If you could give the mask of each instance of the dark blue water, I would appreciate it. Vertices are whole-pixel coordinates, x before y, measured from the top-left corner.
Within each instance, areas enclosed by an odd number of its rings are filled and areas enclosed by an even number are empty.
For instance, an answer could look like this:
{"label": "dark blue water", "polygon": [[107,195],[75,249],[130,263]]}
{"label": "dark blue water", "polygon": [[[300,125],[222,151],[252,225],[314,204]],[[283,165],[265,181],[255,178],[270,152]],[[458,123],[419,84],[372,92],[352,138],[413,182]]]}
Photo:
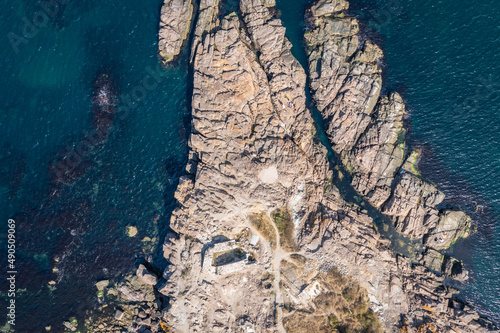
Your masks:
{"label": "dark blue water", "polygon": [[[2,267],[6,267],[5,231],[8,218],[15,218],[17,231],[17,288],[22,290],[17,297],[17,332],[41,332],[47,324],[56,331],[63,320],[76,315],[81,321],[84,310],[97,303],[95,283],[99,278],[112,278],[128,272],[133,266],[135,258],[159,258],[158,240],[162,237],[173,203],[173,192],[187,155],[186,126],[189,122],[187,66],[182,62],[165,70],[158,68],[157,35],[161,0],[147,2],[121,1],[118,7],[116,1],[71,1],[45,23],[42,18],[39,22],[40,27],[18,46],[18,53],[9,41],[10,32],[22,36],[25,17],[31,23],[40,7],[33,1],[17,0],[0,4],[1,65],[0,120],[2,135],[0,142],[0,158],[2,165],[0,180],[0,215],[2,239]],[[92,151],[77,167],[85,166],[85,173],[69,186],[64,186],[55,193],[48,171],[62,149],[78,146],[93,129],[91,97],[94,91],[93,81],[99,73],[106,73],[113,79],[120,94],[119,110],[106,141],[102,144],[91,147]],[[0,309],[7,304],[5,280],[2,276]],[[126,226],[137,226],[139,233],[135,238],[126,237]],[[151,79],[150,71],[164,76]],[[5,319],[2,309],[1,326]]]}
{"label": "dark blue water", "polygon": [[[492,0],[484,0],[472,3],[464,0],[416,1],[353,0],[351,4],[350,14],[360,17],[367,35],[382,46],[386,54],[385,67],[385,92],[398,91],[404,96],[410,113],[411,143],[414,147],[422,147],[424,153],[420,166],[425,177],[436,183],[448,196],[443,206],[459,207],[471,215],[478,231],[467,240],[458,243],[452,251],[454,255],[463,260],[468,268],[473,270],[471,282],[463,293],[464,297],[476,305],[482,313],[499,322],[500,318],[500,166],[500,52],[500,2]],[[287,27],[287,34],[294,44],[293,52],[302,64],[306,64],[306,56],[300,47],[299,42],[304,27],[301,18],[308,1],[291,1],[277,0],[282,12],[282,19]]]}
{"label": "dark blue water", "polygon": [[[81,319],[84,310],[98,303],[94,283],[100,278],[115,278],[130,270],[138,257],[150,257],[161,265],[158,244],[165,230],[173,204],[173,191],[185,162],[189,115],[189,77],[185,58],[165,70],[157,70],[157,30],[161,0],[147,2],[99,0],[70,1],[37,30],[19,44],[17,54],[9,39],[13,34],[22,35],[25,21],[32,22],[39,7],[30,0],[16,0],[0,5],[1,64],[0,123],[3,133],[0,143],[1,172],[0,176],[1,248],[5,248],[6,220],[14,217],[18,236],[17,287],[24,290],[17,296],[17,332],[39,332],[49,323],[53,327],[73,315]],[[500,134],[499,99],[500,67],[499,40],[500,4],[493,0],[483,0],[472,3],[462,0],[430,1],[392,1],[390,8],[385,1],[355,0],[350,11],[365,20],[369,35],[382,45],[386,53],[385,91],[397,90],[403,94],[411,112],[412,144],[424,147],[423,174],[438,184],[448,196],[447,204],[460,207],[472,215],[478,230],[469,240],[457,245],[455,252],[474,271],[473,278],[464,295],[490,317],[500,321],[500,232],[498,228],[500,220]],[[108,73],[116,83],[120,96],[119,110],[105,143],[95,146],[85,160],[86,172],[69,186],[64,186],[55,193],[48,171],[62,149],[76,147],[93,128],[91,99],[94,79],[101,72]],[[293,52],[303,65],[307,63],[301,47],[304,8],[308,0],[278,0],[288,35],[294,44]],[[144,79],[151,71],[162,73],[157,86],[144,91]],[[127,237],[125,230],[130,225],[138,226],[139,234],[133,238]],[[5,283],[1,281],[0,308],[6,306]],[[0,253],[4,268],[6,255]],[[138,101],[129,103],[133,95]]]}
{"label": "dark blue water", "polygon": [[[354,2],[353,12],[361,15],[374,34],[378,34],[386,52],[387,64],[387,90],[402,90],[411,113],[412,137],[413,144],[424,146],[424,159],[421,164],[425,176],[437,183],[448,196],[447,203],[457,205],[466,210],[473,218],[478,230],[462,247],[458,246],[455,252],[474,270],[473,281],[464,294],[496,321],[500,321],[500,145],[500,52],[500,2],[491,0],[470,1],[393,1],[391,5],[384,5],[385,1],[363,1]],[[480,206],[476,213],[476,205]]]}

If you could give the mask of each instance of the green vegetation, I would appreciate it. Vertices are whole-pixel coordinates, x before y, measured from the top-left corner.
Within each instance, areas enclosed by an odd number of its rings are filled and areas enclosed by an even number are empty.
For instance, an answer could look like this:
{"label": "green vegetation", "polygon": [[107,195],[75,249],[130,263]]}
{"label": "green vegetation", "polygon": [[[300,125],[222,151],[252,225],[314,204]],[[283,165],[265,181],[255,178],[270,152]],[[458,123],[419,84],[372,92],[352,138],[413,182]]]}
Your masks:
{"label": "green vegetation", "polygon": [[312,137],[315,138],[317,134],[317,130],[315,125],[312,125],[311,127],[311,131],[310,129]]}
{"label": "green vegetation", "polygon": [[[337,332],[338,333],[381,333],[382,329],[377,317],[373,310],[369,308],[370,303],[364,289],[353,279],[342,275],[336,270],[332,270],[320,274],[320,279],[322,286],[326,291],[319,295],[314,301],[314,308],[306,310],[293,309],[293,305],[287,304],[287,310],[291,313],[284,321],[284,327],[288,333],[310,332],[327,333]],[[282,262],[282,267],[286,270],[293,270],[295,275],[300,276],[304,273],[305,263],[301,264],[294,260],[293,262],[287,261]]]}
{"label": "green vegetation", "polygon": [[448,249],[449,249],[453,246],[454,246],[456,242],[460,239],[465,239],[468,235],[468,234],[466,235],[460,235],[454,239],[452,241],[447,248]]}
{"label": "green vegetation", "polygon": [[273,227],[270,219],[265,212],[261,212],[257,213],[254,213],[249,216],[249,221],[257,230],[263,237],[267,241],[270,243],[272,248],[276,248],[276,233]]}
{"label": "green vegetation", "polygon": [[295,251],[297,247],[293,236],[294,226],[290,212],[285,208],[275,209],[271,214],[271,217],[275,224],[278,230],[280,237],[280,245],[283,249],[291,252]]}
{"label": "green vegetation", "polygon": [[219,266],[228,264],[234,262],[240,261],[244,259],[246,254],[245,253],[241,248],[237,248],[225,252],[217,253],[214,254],[212,264],[215,266]]}
{"label": "green vegetation", "polygon": [[402,160],[404,163],[404,159],[406,148],[406,132],[403,127],[399,127],[401,128],[398,128],[397,136],[397,140],[396,141],[395,146],[399,147],[402,151]]}
{"label": "green vegetation", "polygon": [[417,170],[416,165],[418,154],[417,152],[415,155],[415,156],[411,162],[411,170],[415,175],[419,175],[420,172]]}

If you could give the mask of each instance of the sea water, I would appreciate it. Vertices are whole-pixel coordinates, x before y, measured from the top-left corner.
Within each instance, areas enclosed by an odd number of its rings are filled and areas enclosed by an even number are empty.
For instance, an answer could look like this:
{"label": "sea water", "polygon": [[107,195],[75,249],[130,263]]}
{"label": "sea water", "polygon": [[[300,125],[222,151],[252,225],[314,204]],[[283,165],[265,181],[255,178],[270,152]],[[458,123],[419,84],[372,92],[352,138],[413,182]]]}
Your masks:
{"label": "sea water", "polygon": [[[384,71],[384,93],[396,91],[403,96],[407,104],[411,146],[423,150],[420,166],[423,176],[437,184],[447,197],[441,208],[461,208],[472,217],[476,232],[466,240],[457,242],[451,253],[463,261],[470,272],[471,279],[461,296],[475,305],[480,312],[496,322],[500,322],[500,120],[500,12],[500,2],[492,0],[485,0],[474,2],[458,0],[423,1],[419,0],[351,0],[349,13],[359,18],[365,35],[379,44],[385,52]],[[297,1],[277,0],[282,13],[281,18],[287,28],[287,35],[294,45],[292,51],[303,66],[307,66],[307,59],[300,42],[305,27],[302,19],[304,10],[311,1]]]}
{"label": "sea water", "polygon": [[[1,65],[0,124],[2,135],[0,142],[0,158],[2,165],[0,176],[1,247],[5,253],[0,254],[2,268],[7,267],[6,231],[8,218],[16,220],[17,317],[16,332],[42,332],[48,324],[57,331],[64,320],[74,315],[82,321],[84,312],[98,303],[97,290],[94,285],[99,279],[118,277],[132,270],[136,257],[161,261],[161,242],[174,204],[173,193],[187,158],[187,136],[189,132],[188,85],[188,68],[185,58],[165,69],[160,68],[157,53],[157,37],[161,0],[144,2],[103,0],[69,1],[45,22],[38,12],[42,9],[33,1],[14,0],[0,4]],[[55,195],[48,171],[62,149],[74,150],[93,131],[91,98],[95,88],[93,82],[98,73],[105,73],[112,78],[120,95],[119,110],[105,144],[93,146],[86,159],[91,165],[85,174]],[[26,25],[34,22],[39,26],[18,44],[17,36],[22,36]],[[2,277],[0,306],[3,310],[9,300],[4,293],[8,286]],[[127,237],[127,226],[137,226],[138,234],[134,237]],[[151,73],[162,75],[152,79]],[[2,314],[0,325],[6,320]]]}
{"label": "sea water", "polygon": [[[17,332],[40,332],[49,324],[54,328],[72,315],[82,320],[85,310],[97,304],[95,282],[103,278],[116,278],[130,271],[136,258],[150,259],[161,267],[161,241],[174,205],[173,192],[186,160],[191,81],[185,52],[179,61],[163,70],[157,86],[143,91],[145,77],[158,70],[157,33],[161,0],[145,2],[100,0],[70,1],[45,23],[36,2],[25,0],[14,0],[0,5],[1,66],[0,113],[0,161],[1,248],[5,248],[7,219],[14,218],[17,230]],[[498,54],[500,7],[494,0],[484,0],[472,3],[463,0],[429,1],[381,1],[356,0],[351,2],[351,13],[363,20],[368,36],[380,44],[386,53],[384,91],[400,91],[407,103],[412,131],[410,144],[423,148],[422,175],[437,183],[447,196],[445,205],[466,210],[473,218],[477,231],[469,240],[457,243],[454,252],[472,271],[472,279],[462,294],[493,319],[500,321],[500,243],[498,226],[500,219],[500,163],[498,97],[500,58]],[[48,171],[61,149],[74,149],[92,130],[92,109],[93,79],[103,71],[115,80],[120,97],[120,106],[127,105],[129,110],[116,116],[105,144],[94,147],[88,156],[91,166],[84,175],[55,195]],[[303,15],[308,0],[278,0],[278,6],[296,57],[305,66],[307,61],[302,47]],[[40,26],[21,42],[12,35],[22,36],[27,21]],[[130,239],[126,232],[128,226],[137,226],[139,233]],[[1,293],[0,308],[7,305],[8,297]],[[7,266],[6,254],[0,254],[2,268]],[[8,288],[3,279],[0,285],[2,293]]]}

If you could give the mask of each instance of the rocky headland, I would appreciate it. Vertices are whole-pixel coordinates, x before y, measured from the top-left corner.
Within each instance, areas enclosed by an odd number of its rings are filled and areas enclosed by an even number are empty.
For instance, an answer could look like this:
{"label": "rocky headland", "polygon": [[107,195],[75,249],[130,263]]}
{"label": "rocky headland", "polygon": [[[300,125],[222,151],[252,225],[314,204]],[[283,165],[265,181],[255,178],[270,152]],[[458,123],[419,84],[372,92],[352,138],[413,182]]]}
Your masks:
{"label": "rocky headland", "polygon": [[[122,328],[142,332],[485,332],[495,328],[458,297],[460,284],[469,277],[461,262],[442,252],[459,238],[468,236],[472,220],[462,211],[438,208],[445,196],[434,185],[420,176],[417,165],[419,152],[407,150],[404,124],[405,104],[398,92],[381,97],[382,79],[380,61],[384,54],[378,46],[360,36],[358,21],[347,14],[348,4],[345,0],[318,0],[307,12],[308,27],[304,37],[309,59],[308,74],[291,53],[291,47],[273,0],[239,0],[239,11],[224,15],[219,12],[221,0],[201,0],[192,33],[191,64],[193,69],[192,132],[189,140],[190,152],[185,175],[180,178],[175,197],[178,203],[170,222],[171,232],[162,247],[169,265],[161,275],[145,265],[140,265],[136,275],[112,289],[122,306],[101,330]],[[192,0],[165,0],[160,27],[160,53],[168,62],[176,56],[187,38],[194,13]],[[339,172],[346,172],[353,189],[378,211],[403,238],[422,245],[419,249],[409,246],[410,256],[396,253],[389,239],[382,236],[365,206],[346,200],[336,186]],[[333,169],[327,155],[327,148],[319,142],[317,129],[306,101],[306,89],[310,89],[314,104],[323,118],[327,137],[343,171]],[[149,310],[140,316],[138,308],[145,304]],[[141,288],[146,291],[147,299],[141,300]]]}
{"label": "rocky headland", "polygon": [[165,0],[161,10],[161,17],[159,35],[159,55],[165,63],[172,61],[181,51],[182,47],[187,40],[193,15],[193,0]]}

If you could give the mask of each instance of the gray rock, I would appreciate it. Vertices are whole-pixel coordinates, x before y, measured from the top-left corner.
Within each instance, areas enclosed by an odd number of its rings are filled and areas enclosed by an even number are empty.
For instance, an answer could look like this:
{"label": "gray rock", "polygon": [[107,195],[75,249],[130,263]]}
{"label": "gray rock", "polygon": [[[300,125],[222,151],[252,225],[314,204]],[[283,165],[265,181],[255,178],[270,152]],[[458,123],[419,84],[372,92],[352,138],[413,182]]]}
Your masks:
{"label": "gray rock", "polygon": [[116,320],[120,321],[122,320],[124,316],[124,312],[118,309],[118,310],[115,311],[115,315],[114,316]]}
{"label": "gray rock", "polygon": [[349,5],[348,1],[342,0],[330,0],[326,1],[319,1],[314,4],[311,8],[311,11],[313,15],[318,17],[323,16],[327,16],[333,14],[333,13],[342,11],[348,9]]}
{"label": "gray rock", "polygon": [[109,284],[109,280],[102,280],[96,283],[97,290],[98,289],[100,291],[104,290]]}
{"label": "gray rock", "polygon": [[262,1],[262,5],[266,7],[275,7],[276,5],[276,1],[274,0],[260,0]]}
{"label": "gray rock", "polygon": [[161,15],[159,35],[159,54],[167,62],[171,61],[181,52],[181,48],[185,42],[189,34],[189,31],[193,14],[193,0],[165,0],[161,10]]}
{"label": "gray rock", "polygon": [[435,186],[410,172],[407,172],[399,176],[391,197],[382,208],[382,212],[394,217],[396,229],[414,238],[420,238],[429,233],[429,230],[435,228],[439,220],[438,211],[435,207],[444,200],[444,194],[438,190]]}
{"label": "gray rock", "polygon": [[70,322],[69,321],[65,321],[63,324],[66,328],[72,332],[73,332],[77,331],[77,327]]}
{"label": "gray rock", "polygon": [[117,285],[117,289],[120,293],[120,296],[130,301],[154,301],[155,299],[153,287],[150,285],[145,284],[136,276],[129,276]]}
{"label": "gray rock", "polygon": [[463,211],[445,210],[439,214],[439,221],[434,229],[431,231],[426,239],[426,245],[438,250],[447,248],[460,238],[466,238],[469,234],[471,223],[471,219]]}
{"label": "gray rock", "polygon": [[158,280],[158,278],[155,273],[154,273],[150,271],[142,264],[140,264],[136,272],[137,277],[141,280],[140,281],[146,284],[151,285],[153,286],[157,284]]}

